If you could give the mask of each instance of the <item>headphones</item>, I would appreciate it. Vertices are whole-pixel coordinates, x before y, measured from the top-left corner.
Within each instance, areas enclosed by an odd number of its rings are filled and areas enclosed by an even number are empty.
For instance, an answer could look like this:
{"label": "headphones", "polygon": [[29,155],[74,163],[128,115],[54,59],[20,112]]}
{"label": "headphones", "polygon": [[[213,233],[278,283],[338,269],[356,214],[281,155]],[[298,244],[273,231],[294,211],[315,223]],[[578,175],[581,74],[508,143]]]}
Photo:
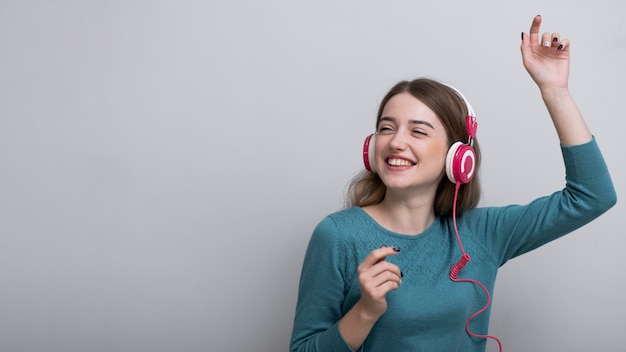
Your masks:
{"label": "headphones", "polygon": [[[476,155],[473,146],[473,140],[476,136],[477,124],[474,111],[471,105],[460,91],[454,87],[445,83],[441,83],[452,89],[464,102],[467,108],[468,114],[466,117],[466,129],[469,137],[467,144],[459,141],[452,144],[447,153],[445,166],[447,178],[453,183],[465,184],[471,181],[476,167]],[[377,168],[374,149],[376,136],[376,132],[366,137],[363,148],[363,159],[366,170],[376,172]]]}

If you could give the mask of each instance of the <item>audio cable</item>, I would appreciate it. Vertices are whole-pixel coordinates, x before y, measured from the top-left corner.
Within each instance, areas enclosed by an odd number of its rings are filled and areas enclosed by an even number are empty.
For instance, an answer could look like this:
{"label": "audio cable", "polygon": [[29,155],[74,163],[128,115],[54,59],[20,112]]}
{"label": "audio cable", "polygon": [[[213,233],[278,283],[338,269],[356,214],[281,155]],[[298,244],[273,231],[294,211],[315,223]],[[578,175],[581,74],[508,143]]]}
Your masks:
{"label": "audio cable", "polygon": [[497,342],[500,352],[502,352],[502,343],[497,337],[490,335],[477,334],[471,331],[469,324],[475,317],[483,313],[489,306],[491,302],[491,296],[488,289],[480,282],[476,280],[467,278],[459,278],[458,276],[461,271],[471,259],[470,255],[466,253],[462,244],[457,226],[456,217],[457,199],[461,182],[456,182],[453,207],[453,223],[456,236],[462,255],[458,262],[454,264],[450,272],[450,279],[455,282],[466,282],[475,284],[483,289],[487,297],[487,302],[482,308],[473,314],[467,319],[465,327],[467,332],[470,336],[478,338],[491,339]]}

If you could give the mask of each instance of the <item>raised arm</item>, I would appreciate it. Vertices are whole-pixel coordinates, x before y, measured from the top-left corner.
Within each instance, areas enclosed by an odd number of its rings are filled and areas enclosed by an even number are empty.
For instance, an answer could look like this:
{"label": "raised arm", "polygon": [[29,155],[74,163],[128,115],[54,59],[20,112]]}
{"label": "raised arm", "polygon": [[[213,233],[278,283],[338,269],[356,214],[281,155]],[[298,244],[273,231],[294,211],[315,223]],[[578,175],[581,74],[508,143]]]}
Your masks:
{"label": "raised arm", "polygon": [[560,142],[564,146],[569,146],[582,144],[588,142],[592,139],[592,135],[572,97],[568,88],[570,57],[570,42],[566,39],[561,39],[558,32],[539,34],[542,18],[538,15],[533,19],[529,34],[522,33],[521,52],[524,66],[539,89],[557,132]]}

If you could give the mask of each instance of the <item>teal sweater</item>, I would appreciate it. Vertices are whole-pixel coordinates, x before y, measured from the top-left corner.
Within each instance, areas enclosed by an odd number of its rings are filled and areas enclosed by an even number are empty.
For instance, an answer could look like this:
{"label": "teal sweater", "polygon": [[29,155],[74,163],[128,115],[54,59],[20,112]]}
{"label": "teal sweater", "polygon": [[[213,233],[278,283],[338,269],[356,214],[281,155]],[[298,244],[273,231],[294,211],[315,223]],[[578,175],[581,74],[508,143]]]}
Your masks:
{"label": "teal sweater", "polygon": [[[388,309],[377,322],[362,346],[361,351],[429,351],[485,351],[486,340],[469,336],[464,328],[468,317],[483,307],[487,299],[484,291],[475,284],[452,282],[449,277],[450,269],[461,257],[451,217],[439,217],[420,235],[403,235],[386,230],[357,206],[328,215],[320,222],[311,236],[303,264],[290,347],[290,351],[347,352],[351,350],[339,333],[338,322],[361,297],[356,268],[371,251],[384,245],[401,247],[401,252],[386,259],[399,266],[403,273],[402,284],[398,289],[387,294]],[[566,168],[566,188],[525,205],[513,205],[502,207],[486,207],[470,210],[458,217],[457,223],[463,246],[472,259],[460,273],[459,278],[477,279],[492,292],[498,268],[511,259],[558,238],[588,223],[612,207],[616,201],[616,194],[602,155],[594,139],[587,144],[561,148]],[[472,320],[469,328],[476,334],[487,334],[490,313],[489,309]]]}

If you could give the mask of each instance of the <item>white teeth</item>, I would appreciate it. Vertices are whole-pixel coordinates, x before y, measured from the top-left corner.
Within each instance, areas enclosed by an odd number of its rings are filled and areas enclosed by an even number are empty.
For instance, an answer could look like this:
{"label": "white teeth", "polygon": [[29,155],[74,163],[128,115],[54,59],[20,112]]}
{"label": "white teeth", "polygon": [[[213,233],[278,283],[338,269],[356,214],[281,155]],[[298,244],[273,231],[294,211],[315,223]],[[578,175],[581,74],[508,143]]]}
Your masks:
{"label": "white teeth", "polygon": [[406,160],[400,159],[390,159],[386,162],[391,166],[411,166],[412,164],[412,163]]}

